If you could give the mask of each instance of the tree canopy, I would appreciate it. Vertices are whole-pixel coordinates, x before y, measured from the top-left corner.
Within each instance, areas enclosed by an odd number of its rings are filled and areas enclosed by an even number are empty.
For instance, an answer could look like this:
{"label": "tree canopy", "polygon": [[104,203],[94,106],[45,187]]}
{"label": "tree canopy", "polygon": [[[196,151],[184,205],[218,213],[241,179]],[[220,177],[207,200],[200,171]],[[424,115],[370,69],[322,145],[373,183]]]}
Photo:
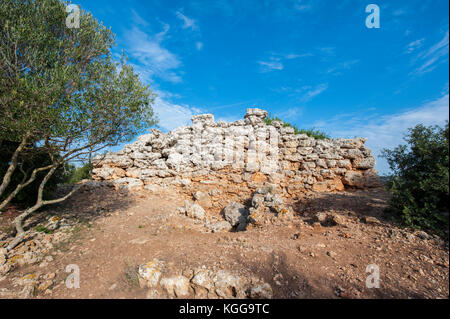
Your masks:
{"label": "tree canopy", "polygon": [[448,214],[449,208],[448,204],[449,188],[449,129],[448,121],[445,127],[433,126],[428,127],[421,125],[411,128],[405,138],[407,145],[400,145],[392,150],[384,150],[383,155],[387,160],[394,173],[391,188],[392,195],[391,208],[400,218],[402,222],[409,226],[438,231],[448,228]]}
{"label": "tree canopy", "polygon": [[[42,193],[46,183],[59,166],[69,161],[87,159],[94,153],[119,143],[128,141],[157,122],[152,107],[155,96],[149,86],[142,83],[124,55],[118,56],[113,54],[114,34],[88,12],[81,11],[79,28],[66,27],[66,6],[70,3],[58,0],[2,0],[0,7],[0,140],[18,143],[0,187],[0,198],[10,182],[12,174],[36,146],[46,151],[52,162],[44,167],[36,167],[15,190],[25,187],[30,179],[34,179],[37,172],[47,171],[40,185],[35,205],[26,211],[31,212],[46,204],[55,202],[42,200]],[[4,207],[7,201],[0,204],[0,210]]]}

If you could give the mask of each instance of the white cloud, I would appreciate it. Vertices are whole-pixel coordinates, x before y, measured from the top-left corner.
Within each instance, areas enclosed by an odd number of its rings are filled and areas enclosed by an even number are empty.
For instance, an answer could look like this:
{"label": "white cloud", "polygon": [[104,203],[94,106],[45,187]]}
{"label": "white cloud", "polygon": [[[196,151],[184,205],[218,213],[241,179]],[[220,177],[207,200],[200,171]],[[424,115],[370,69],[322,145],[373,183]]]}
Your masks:
{"label": "white cloud", "polygon": [[158,117],[159,121],[158,125],[166,130],[172,130],[176,128],[181,126],[190,125],[192,116],[199,113],[200,111],[199,109],[188,106],[184,106],[171,103],[167,101],[160,97],[157,97],[153,106],[153,108]]}
{"label": "white cloud", "polygon": [[260,72],[263,73],[269,72],[275,70],[283,70],[284,66],[283,65],[280,61],[274,60],[270,61],[258,61],[261,67]]}
{"label": "white cloud", "polygon": [[257,62],[260,66],[260,73],[264,73],[269,72],[275,70],[283,70],[284,68],[284,62],[287,60],[291,60],[299,58],[312,56],[312,54],[310,53],[298,54],[293,53],[287,54],[283,54],[272,52],[269,57],[268,60],[263,61],[259,61]]}
{"label": "white cloud", "polygon": [[179,11],[177,11],[176,14],[179,19],[183,21],[183,25],[182,28],[184,29],[188,29],[195,30],[198,28],[197,25],[196,21],[193,19],[189,18],[183,14]]}
{"label": "white cloud", "polygon": [[417,63],[420,63],[420,66],[415,69],[412,73],[414,74],[421,75],[429,72],[433,70],[442,62],[448,61],[449,49],[449,32],[448,29],[445,35],[439,42],[427,49],[418,54],[416,58]]}
{"label": "white cloud", "polygon": [[133,18],[133,22],[136,24],[144,26],[148,26],[148,22],[144,19],[133,9],[131,9],[132,16]]}
{"label": "white cloud", "polygon": [[299,92],[306,90],[307,90],[307,92],[303,94],[303,95],[300,100],[302,102],[307,102],[311,100],[315,97],[319,95],[325,91],[328,87],[328,83],[323,83],[318,85],[313,88],[309,86],[306,86],[302,88]]}
{"label": "white cloud", "polygon": [[181,77],[174,71],[181,66],[181,62],[177,56],[162,46],[162,41],[171,27],[165,23],[163,31],[151,36],[136,26],[125,34],[129,53],[132,58],[136,59],[138,63],[135,67],[144,77],[144,80],[149,80],[154,76],[170,82],[177,83],[182,81]]}
{"label": "white cloud", "polygon": [[373,152],[377,160],[377,164],[376,168],[382,173],[389,173],[389,168],[387,163],[383,158],[379,158],[382,149],[386,148],[391,149],[400,144],[405,144],[403,138],[408,129],[418,124],[428,125],[444,125],[445,121],[449,119],[449,95],[447,94],[436,100],[427,102],[421,106],[404,112],[380,117],[375,114],[352,114],[343,115],[327,121],[315,122],[315,126],[325,130],[334,137],[352,138],[356,136],[364,137],[368,138],[366,144]]}
{"label": "white cloud", "polygon": [[303,113],[303,109],[299,107],[293,107],[289,109],[288,109],[285,111],[279,112],[278,114],[281,119],[286,119],[287,121],[294,120],[300,117]]}
{"label": "white cloud", "polygon": [[408,44],[406,49],[406,53],[409,54],[418,49],[422,47],[425,39],[423,38],[412,42]]}

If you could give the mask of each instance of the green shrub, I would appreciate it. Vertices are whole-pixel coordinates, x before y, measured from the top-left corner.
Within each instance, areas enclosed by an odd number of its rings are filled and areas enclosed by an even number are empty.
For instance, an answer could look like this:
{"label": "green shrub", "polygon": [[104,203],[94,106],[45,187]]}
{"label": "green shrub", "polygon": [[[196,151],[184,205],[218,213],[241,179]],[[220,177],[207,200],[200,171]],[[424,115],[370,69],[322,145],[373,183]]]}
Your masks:
{"label": "green shrub", "polygon": [[92,165],[88,163],[87,163],[83,165],[77,168],[76,168],[72,164],[72,171],[70,175],[67,180],[68,185],[69,184],[74,184],[84,179],[90,179],[91,175]]}
{"label": "green shrub", "polygon": [[444,128],[434,126],[426,127],[420,124],[411,129],[404,139],[409,145],[400,145],[393,150],[383,150],[382,156],[386,158],[393,173],[390,183],[390,189],[392,196],[390,203],[390,208],[404,225],[442,233],[443,230],[448,229],[448,214],[449,208],[448,204],[449,186],[449,132],[448,121]]}
{"label": "green shrub", "polygon": [[274,121],[278,121],[283,122],[283,126],[286,127],[291,127],[294,129],[294,133],[297,134],[306,134],[307,136],[312,137],[316,139],[330,139],[330,138],[326,133],[319,130],[311,129],[300,129],[296,126],[285,122],[278,117],[273,117],[269,116],[265,118],[265,121],[266,125],[270,125]]}

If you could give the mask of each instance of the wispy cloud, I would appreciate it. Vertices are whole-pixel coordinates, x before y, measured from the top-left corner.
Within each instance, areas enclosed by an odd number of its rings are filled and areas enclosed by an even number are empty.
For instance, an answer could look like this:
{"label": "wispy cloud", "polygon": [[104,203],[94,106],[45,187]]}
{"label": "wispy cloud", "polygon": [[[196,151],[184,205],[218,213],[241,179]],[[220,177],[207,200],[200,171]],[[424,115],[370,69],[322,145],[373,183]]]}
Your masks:
{"label": "wispy cloud", "polygon": [[131,9],[132,19],[135,24],[146,27],[147,26],[149,25],[147,21],[140,16],[134,9]]}
{"label": "wispy cloud", "polygon": [[445,36],[437,43],[425,50],[421,52],[417,55],[416,60],[417,64],[421,64],[411,73],[417,75],[421,75],[429,72],[434,70],[440,63],[448,61],[449,49],[449,32],[447,29]]}
{"label": "wispy cloud", "polygon": [[296,91],[303,94],[301,98],[300,99],[301,102],[307,102],[311,100],[325,91],[328,87],[328,83],[323,83],[313,87],[309,86],[305,86],[298,90]]}
{"label": "wispy cloud", "polygon": [[406,48],[405,53],[409,54],[414,52],[416,50],[422,47],[425,40],[426,39],[422,38],[414,41],[408,44]]}
{"label": "wispy cloud", "polygon": [[182,28],[185,29],[197,30],[198,28],[196,20],[190,18],[185,15],[179,11],[178,12],[177,10],[176,15],[179,19],[183,21],[183,25]]}
{"label": "wispy cloud", "polygon": [[395,114],[382,116],[378,116],[375,112],[370,113],[368,112],[363,116],[360,114],[343,114],[329,120],[322,120],[315,123],[315,127],[321,128],[327,130],[332,136],[348,138],[359,136],[368,138],[366,145],[371,148],[377,160],[377,164],[376,168],[383,173],[388,173],[389,169],[387,162],[383,159],[378,157],[381,153],[382,149],[387,148],[391,149],[404,142],[403,138],[408,129],[418,124],[429,125],[444,125],[445,121],[449,119],[449,96],[448,93],[435,100],[425,102],[419,107]]}
{"label": "wispy cloud", "polygon": [[284,111],[278,112],[279,117],[283,119],[287,119],[290,121],[297,119],[303,114],[303,109],[300,107],[293,107]]}
{"label": "wispy cloud", "polygon": [[258,61],[258,63],[260,66],[260,72],[263,73],[269,72],[275,70],[283,70],[284,66],[283,63],[278,60],[273,60],[269,61]]}
{"label": "wispy cloud", "polygon": [[177,83],[182,81],[181,77],[175,70],[181,66],[181,62],[177,56],[162,46],[163,39],[171,27],[167,24],[164,24],[163,31],[153,35],[151,35],[145,32],[137,26],[135,26],[130,30],[125,33],[126,45],[127,45],[130,56],[137,61],[135,68],[143,74],[145,80],[149,80],[155,76],[169,82]]}
{"label": "wispy cloud", "polygon": [[330,67],[327,71],[328,74],[337,75],[341,74],[341,71],[350,69],[352,66],[360,62],[356,59],[354,60],[352,60],[339,63],[335,66],[331,68]]}
{"label": "wispy cloud", "polygon": [[294,53],[284,54],[276,53],[272,52],[267,60],[260,61],[256,62],[260,65],[260,73],[264,73],[276,70],[283,70],[284,68],[284,63],[285,61],[300,58],[312,56],[312,54],[310,53],[306,53],[300,54]]}

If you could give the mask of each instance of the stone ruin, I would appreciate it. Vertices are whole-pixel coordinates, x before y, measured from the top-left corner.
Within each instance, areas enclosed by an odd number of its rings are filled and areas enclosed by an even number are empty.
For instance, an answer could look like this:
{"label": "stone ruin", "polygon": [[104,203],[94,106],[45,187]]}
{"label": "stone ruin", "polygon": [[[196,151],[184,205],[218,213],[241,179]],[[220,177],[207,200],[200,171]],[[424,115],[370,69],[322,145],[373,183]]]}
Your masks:
{"label": "stone ruin", "polygon": [[[197,115],[192,117],[192,125],[180,127],[167,133],[152,128],[149,134],[143,135],[119,151],[94,158],[93,179],[111,181],[117,188],[154,190],[158,188],[176,188],[190,195],[199,190],[218,197],[219,201],[229,195],[243,199],[245,195],[250,197],[259,187],[268,184],[277,185],[283,197],[294,197],[306,191],[330,192],[343,190],[347,188],[367,188],[379,186],[373,153],[365,146],[366,138],[341,139],[316,139],[305,134],[295,134],[294,129],[279,121],[273,121],[268,126],[265,121],[268,113],[262,109],[247,109],[244,119],[230,123],[220,121],[216,123],[212,114]],[[229,202],[224,200],[216,206],[224,207]]]}

